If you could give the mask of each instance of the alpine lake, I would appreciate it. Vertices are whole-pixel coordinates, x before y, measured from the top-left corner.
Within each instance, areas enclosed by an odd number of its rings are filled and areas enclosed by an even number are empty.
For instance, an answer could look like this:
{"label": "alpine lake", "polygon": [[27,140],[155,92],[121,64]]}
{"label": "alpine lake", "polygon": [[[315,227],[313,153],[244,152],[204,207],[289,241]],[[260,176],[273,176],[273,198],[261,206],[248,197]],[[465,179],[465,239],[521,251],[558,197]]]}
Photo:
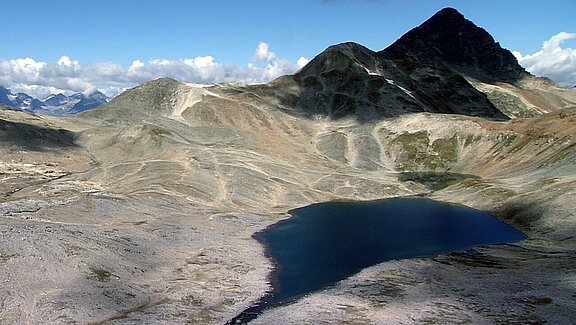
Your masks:
{"label": "alpine lake", "polygon": [[230,321],[229,324],[247,323],[267,309],[291,303],[305,295],[322,289],[357,273],[363,269],[385,261],[421,257],[429,257],[448,252],[465,250],[482,245],[511,243],[527,238],[522,232],[482,211],[459,205],[444,203],[420,197],[411,197],[359,202],[342,202],[338,201],[315,204],[289,211],[292,217],[281,221],[254,235],[255,239],[265,246],[276,267],[270,276],[271,290],[252,306]]}

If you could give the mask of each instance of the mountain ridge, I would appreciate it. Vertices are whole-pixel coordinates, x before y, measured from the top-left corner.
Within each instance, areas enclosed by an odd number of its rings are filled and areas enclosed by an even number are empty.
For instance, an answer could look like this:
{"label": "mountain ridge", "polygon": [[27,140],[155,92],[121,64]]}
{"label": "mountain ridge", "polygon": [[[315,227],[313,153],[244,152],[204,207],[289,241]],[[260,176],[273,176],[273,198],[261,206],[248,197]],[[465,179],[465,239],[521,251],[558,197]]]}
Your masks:
{"label": "mountain ridge", "polygon": [[458,73],[446,67],[414,64],[379,57],[377,53],[359,44],[348,42],[329,47],[292,76],[282,77],[261,88],[287,88],[291,84],[299,88],[298,96],[284,96],[281,91],[274,91],[273,96],[281,97],[286,105],[293,106],[306,116],[318,114],[334,118],[354,116],[362,120],[368,120],[372,118],[389,117],[412,112],[430,112],[459,114],[483,117],[498,120],[505,120],[509,118],[497,109],[486,97],[483,93],[477,90]]}
{"label": "mountain ridge", "polygon": [[89,94],[77,93],[67,96],[61,93],[50,95],[43,100],[40,100],[25,93],[21,93],[13,94],[10,89],[0,86],[0,104],[16,108],[21,110],[40,114],[57,115],[69,115],[78,113],[87,110],[91,110],[106,103],[111,99],[99,91],[96,91]]}
{"label": "mountain ridge", "polygon": [[525,76],[531,75],[519,65],[517,60],[509,50],[502,48],[486,30],[474,24],[455,9],[449,7],[441,10],[417,27],[410,30],[389,46],[383,50],[378,52],[378,57],[396,60],[405,60],[420,64],[451,68],[485,82],[494,82],[499,81],[514,82]]}
{"label": "mountain ridge", "polygon": [[535,116],[566,107],[574,107],[576,99],[570,92],[542,78],[534,77],[523,69],[509,50],[502,48],[487,31],[473,23],[453,8],[444,8],[385,48],[377,52],[353,42],[348,42],[330,46],[293,75],[281,77],[262,87],[262,93],[271,98],[279,98],[284,106],[293,107],[292,113],[310,117],[321,116],[332,118],[344,118],[352,116],[362,121],[395,116],[415,112],[424,112],[458,114],[482,117],[495,120],[506,120],[510,118]]}

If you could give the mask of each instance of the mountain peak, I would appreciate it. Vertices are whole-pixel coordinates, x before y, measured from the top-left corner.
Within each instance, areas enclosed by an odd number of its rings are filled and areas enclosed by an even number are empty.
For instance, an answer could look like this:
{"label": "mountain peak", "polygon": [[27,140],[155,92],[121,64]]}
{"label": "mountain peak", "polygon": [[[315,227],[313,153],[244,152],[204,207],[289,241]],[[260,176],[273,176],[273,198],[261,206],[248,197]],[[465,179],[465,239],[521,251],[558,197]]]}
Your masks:
{"label": "mountain peak", "polygon": [[0,104],[30,112],[53,115],[65,115],[72,114],[97,107],[106,103],[109,98],[101,92],[97,91],[87,96],[81,93],[77,93],[70,96],[61,93],[49,95],[42,101],[25,93],[12,94],[11,90],[0,85]]}
{"label": "mountain peak", "polygon": [[450,16],[461,19],[465,19],[463,15],[457,10],[454,8],[450,7],[446,7],[437,12],[434,16]]}
{"label": "mountain peak", "polygon": [[[367,121],[374,118],[393,116],[414,112],[429,112],[477,116],[497,120],[505,120],[509,118],[501,112],[480,92],[458,73],[448,66],[439,64],[420,64],[403,57],[393,59],[383,56],[359,44],[349,42],[331,46],[314,58],[291,78],[299,88],[297,97],[288,93],[282,102],[297,108],[298,112],[307,116],[325,116],[335,119],[354,115],[359,121]],[[461,15],[453,9],[445,9],[441,15]],[[274,82],[272,86],[285,85],[287,78]]]}
{"label": "mountain peak", "polygon": [[379,52],[379,57],[396,60],[405,60],[424,65],[429,65],[437,67],[448,67],[486,82],[501,81],[514,82],[527,73],[519,64],[511,52],[501,47],[487,31],[466,18],[454,8],[444,8],[435,14],[419,26],[411,30],[383,51]]}
{"label": "mountain peak", "polygon": [[328,48],[313,59],[294,76],[298,79],[314,76],[333,71],[339,71],[344,74],[348,74],[352,72],[365,72],[365,69],[373,69],[376,64],[375,52],[359,44],[350,42],[329,46]]}

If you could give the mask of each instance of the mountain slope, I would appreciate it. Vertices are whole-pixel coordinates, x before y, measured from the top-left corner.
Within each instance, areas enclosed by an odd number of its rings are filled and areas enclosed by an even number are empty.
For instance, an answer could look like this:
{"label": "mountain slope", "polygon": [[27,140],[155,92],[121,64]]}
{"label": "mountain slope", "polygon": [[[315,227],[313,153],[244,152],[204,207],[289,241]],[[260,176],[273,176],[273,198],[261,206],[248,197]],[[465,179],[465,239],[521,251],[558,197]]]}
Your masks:
{"label": "mountain slope", "polygon": [[471,85],[487,96],[492,105],[509,117],[532,117],[565,108],[576,107],[576,99],[571,92],[561,88],[545,78],[536,78],[524,70],[510,51],[501,47],[486,30],[477,26],[453,8],[445,8],[434,15],[419,26],[409,31],[391,45],[376,54],[380,60],[389,60],[401,65],[431,69],[448,69],[463,76]]}
{"label": "mountain slope", "polygon": [[448,113],[483,117],[495,120],[505,120],[511,117],[526,117],[537,116],[565,108],[576,107],[576,99],[570,90],[565,90],[542,78],[535,78],[525,71],[510,52],[502,47],[483,29],[477,26],[455,10],[448,7],[437,13],[421,25],[413,29],[383,51],[376,52],[354,43],[345,43],[329,47],[294,75],[281,77],[267,85],[253,88],[255,92],[271,101],[277,101],[290,113],[311,118],[318,116],[336,119],[352,117],[362,122],[416,112]]}

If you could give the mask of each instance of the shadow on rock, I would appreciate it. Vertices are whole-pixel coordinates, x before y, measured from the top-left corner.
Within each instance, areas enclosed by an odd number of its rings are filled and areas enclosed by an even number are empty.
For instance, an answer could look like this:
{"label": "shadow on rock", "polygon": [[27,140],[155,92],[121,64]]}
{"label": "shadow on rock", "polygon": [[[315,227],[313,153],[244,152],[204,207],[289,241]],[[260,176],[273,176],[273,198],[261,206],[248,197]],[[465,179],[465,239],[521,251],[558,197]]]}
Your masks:
{"label": "shadow on rock", "polygon": [[60,148],[73,147],[77,146],[76,141],[77,136],[74,132],[67,130],[35,125],[26,123],[9,121],[0,118],[0,143],[5,145],[10,144],[26,150],[37,151],[43,151]]}

